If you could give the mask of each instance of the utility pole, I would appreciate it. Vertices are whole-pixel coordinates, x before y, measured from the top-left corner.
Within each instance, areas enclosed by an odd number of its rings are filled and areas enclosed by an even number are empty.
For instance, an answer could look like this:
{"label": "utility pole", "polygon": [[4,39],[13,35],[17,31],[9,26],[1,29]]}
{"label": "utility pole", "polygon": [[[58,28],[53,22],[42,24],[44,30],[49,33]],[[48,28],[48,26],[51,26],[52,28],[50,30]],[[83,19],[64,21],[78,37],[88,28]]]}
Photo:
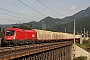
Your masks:
{"label": "utility pole", "polygon": [[75,18],[74,21],[74,48],[75,46],[75,26],[76,22],[75,24]]}
{"label": "utility pole", "polygon": [[76,46],[75,41],[75,23],[76,25],[75,20],[74,18],[74,45],[73,43],[74,47],[74,51],[73,49],[74,53],[73,56],[74,54],[73,58],[75,58],[75,51],[76,49],[75,44]]}
{"label": "utility pole", "polygon": [[44,21],[42,19],[42,30],[44,30]]}
{"label": "utility pole", "polygon": [[74,21],[74,46],[75,44],[75,26],[76,22],[75,24],[75,18]]}
{"label": "utility pole", "polygon": [[66,27],[65,29],[65,34],[66,32]]}
{"label": "utility pole", "polygon": [[84,29],[84,40],[85,38],[85,27]]}
{"label": "utility pole", "polygon": [[46,29],[46,23],[45,25],[44,20],[42,20],[42,30]]}

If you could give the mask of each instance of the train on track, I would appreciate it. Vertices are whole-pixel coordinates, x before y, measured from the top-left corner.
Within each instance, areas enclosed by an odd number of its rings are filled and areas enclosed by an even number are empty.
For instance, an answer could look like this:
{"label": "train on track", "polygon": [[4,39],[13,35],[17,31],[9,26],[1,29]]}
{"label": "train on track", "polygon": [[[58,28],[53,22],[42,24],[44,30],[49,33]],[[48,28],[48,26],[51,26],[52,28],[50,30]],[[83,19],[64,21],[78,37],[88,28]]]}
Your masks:
{"label": "train on track", "polygon": [[[55,32],[44,30],[35,29],[29,30],[17,28],[9,27],[11,28],[7,28],[4,34],[4,36],[2,40],[1,39],[1,43],[2,47],[4,44],[4,46],[9,45],[16,45],[29,44],[36,43],[49,42],[63,41],[73,40],[74,39],[74,35],[72,34],[60,32]],[[77,40],[81,38],[81,35],[75,35],[75,39]]]}

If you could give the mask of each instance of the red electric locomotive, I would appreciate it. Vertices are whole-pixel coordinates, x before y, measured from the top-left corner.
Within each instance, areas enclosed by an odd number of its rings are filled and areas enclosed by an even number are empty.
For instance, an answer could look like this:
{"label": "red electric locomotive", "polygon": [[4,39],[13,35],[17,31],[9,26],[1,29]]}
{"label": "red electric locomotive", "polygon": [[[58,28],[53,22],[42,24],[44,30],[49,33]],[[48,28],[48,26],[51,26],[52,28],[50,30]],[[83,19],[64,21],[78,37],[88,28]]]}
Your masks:
{"label": "red electric locomotive", "polygon": [[4,36],[4,42],[3,40],[4,44],[11,45],[15,45],[20,44],[31,43],[34,39],[34,41],[37,40],[37,33],[33,30],[29,30],[17,28],[8,28],[5,33]]}

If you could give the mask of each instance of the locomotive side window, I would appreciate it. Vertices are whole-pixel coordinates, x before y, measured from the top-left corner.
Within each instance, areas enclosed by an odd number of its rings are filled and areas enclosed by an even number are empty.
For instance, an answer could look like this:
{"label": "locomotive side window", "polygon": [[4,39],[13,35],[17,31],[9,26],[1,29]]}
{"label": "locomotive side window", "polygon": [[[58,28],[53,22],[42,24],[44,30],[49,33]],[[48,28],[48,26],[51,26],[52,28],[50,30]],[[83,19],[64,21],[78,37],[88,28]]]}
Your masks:
{"label": "locomotive side window", "polygon": [[6,36],[13,36],[15,31],[13,30],[7,30],[6,32]]}

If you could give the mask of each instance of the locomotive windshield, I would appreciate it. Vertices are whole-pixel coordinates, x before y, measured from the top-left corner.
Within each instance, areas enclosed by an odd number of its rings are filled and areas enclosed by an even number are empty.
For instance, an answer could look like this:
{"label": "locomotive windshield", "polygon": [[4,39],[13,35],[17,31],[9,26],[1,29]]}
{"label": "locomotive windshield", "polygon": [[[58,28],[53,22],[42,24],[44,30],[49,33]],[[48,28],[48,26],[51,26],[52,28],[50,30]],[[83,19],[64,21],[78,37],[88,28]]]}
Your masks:
{"label": "locomotive windshield", "polygon": [[13,30],[7,30],[6,32],[6,36],[13,36],[15,31]]}

